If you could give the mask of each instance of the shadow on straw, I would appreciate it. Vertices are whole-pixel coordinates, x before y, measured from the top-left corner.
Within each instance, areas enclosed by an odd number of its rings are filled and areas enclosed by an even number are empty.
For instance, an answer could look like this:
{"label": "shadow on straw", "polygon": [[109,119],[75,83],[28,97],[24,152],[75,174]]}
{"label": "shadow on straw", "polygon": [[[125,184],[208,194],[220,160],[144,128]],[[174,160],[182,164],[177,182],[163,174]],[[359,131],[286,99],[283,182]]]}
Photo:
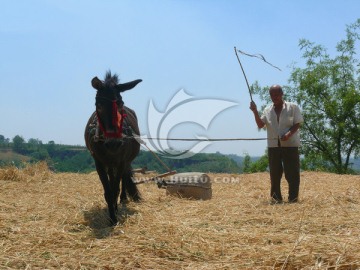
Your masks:
{"label": "shadow on straw", "polygon": [[127,207],[125,204],[120,205],[117,213],[118,223],[116,226],[112,226],[109,216],[107,207],[95,206],[89,210],[83,212],[84,218],[87,224],[91,229],[92,234],[95,238],[100,239],[106,238],[112,235],[113,232],[116,227],[125,223],[128,217],[133,215],[137,212]]}

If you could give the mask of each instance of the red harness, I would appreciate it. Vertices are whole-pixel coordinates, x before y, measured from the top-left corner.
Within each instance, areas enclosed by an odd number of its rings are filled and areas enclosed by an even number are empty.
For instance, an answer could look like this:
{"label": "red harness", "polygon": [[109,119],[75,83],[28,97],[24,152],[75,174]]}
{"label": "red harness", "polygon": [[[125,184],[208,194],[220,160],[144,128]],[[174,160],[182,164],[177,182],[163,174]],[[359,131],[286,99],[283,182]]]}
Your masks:
{"label": "red harness", "polygon": [[106,130],[97,112],[96,110],[96,112],[98,123],[100,129],[103,133],[105,138],[122,138],[123,122],[123,121],[126,116],[125,112],[123,108],[122,107],[119,113],[117,102],[118,101],[114,100],[112,102],[112,124],[115,128],[115,132],[112,131],[110,132]]}

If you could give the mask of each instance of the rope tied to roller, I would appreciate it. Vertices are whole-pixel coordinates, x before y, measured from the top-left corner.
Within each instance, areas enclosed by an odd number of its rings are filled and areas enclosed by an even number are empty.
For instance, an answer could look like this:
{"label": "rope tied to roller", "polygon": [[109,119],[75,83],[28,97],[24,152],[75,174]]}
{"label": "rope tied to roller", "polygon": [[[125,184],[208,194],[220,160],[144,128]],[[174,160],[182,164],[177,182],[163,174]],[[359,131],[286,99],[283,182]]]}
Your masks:
{"label": "rope tied to roller", "polygon": [[148,137],[142,139],[151,140],[159,140],[176,141],[252,141],[267,140],[267,138],[156,138]]}
{"label": "rope tied to roller", "polygon": [[206,138],[202,139],[198,138],[156,138],[150,137],[142,138],[139,136],[134,134],[131,136],[124,135],[124,137],[126,137],[134,139],[144,146],[160,163],[166,170],[167,172],[156,176],[151,178],[147,180],[143,180],[136,183],[137,184],[148,183],[146,182],[156,181],[157,184],[159,188],[163,188],[167,185],[166,180],[165,182],[164,177],[176,174],[178,172],[175,170],[171,170],[171,168],[166,165],[156,153],[150,149],[144,141],[145,140],[157,140],[180,141],[241,141],[239,140],[246,141],[252,141],[267,140],[267,138],[214,138],[216,139]]}

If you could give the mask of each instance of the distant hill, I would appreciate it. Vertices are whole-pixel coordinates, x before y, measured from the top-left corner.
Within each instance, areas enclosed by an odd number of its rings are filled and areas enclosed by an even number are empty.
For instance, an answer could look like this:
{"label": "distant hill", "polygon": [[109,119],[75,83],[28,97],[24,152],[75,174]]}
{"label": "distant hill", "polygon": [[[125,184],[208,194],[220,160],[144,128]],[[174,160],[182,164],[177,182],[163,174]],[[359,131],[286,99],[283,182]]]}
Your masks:
{"label": "distant hill", "polygon": [[[4,149],[0,149],[0,162],[4,163],[10,163],[14,161],[19,162],[26,162],[30,161],[31,158],[25,155],[20,154],[13,152],[10,148],[6,148]],[[1,166],[1,163],[0,164]]]}
{"label": "distant hill", "polygon": [[[239,156],[235,154],[225,154],[225,156],[231,158],[233,160],[240,166],[243,164],[244,160],[244,156]],[[259,160],[260,157],[258,156],[253,156],[252,158],[251,156],[251,161],[254,162],[258,160]]]}
{"label": "distant hill", "polygon": [[233,154],[227,154],[226,156],[233,160],[240,166],[243,164],[244,157]]}
{"label": "distant hill", "polygon": [[[95,170],[94,162],[89,152],[86,148],[81,146],[61,145],[53,144],[49,145],[45,144],[33,149],[29,147],[24,147],[22,154],[14,152],[11,148],[1,149],[0,154],[0,166],[14,165],[21,167],[23,162],[36,162],[42,160],[46,160],[52,170],[59,172],[72,172],[87,173]],[[175,159],[165,158],[160,156],[162,161],[170,168],[179,172],[195,171],[219,173],[241,173],[241,165],[236,162],[231,158],[219,153],[214,154],[204,153],[200,153],[184,159]],[[151,152],[141,150],[139,154],[132,164],[133,168],[141,168],[145,167],[149,170],[161,172],[166,172],[166,168],[155,158]]]}
{"label": "distant hill", "polygon": [[[59,172],[74,172],[87,173],[95,170],[94,162],[88,150],[83,146],[65,145],[61,145],[53,143],[49,144],[40,144],[35,146],[30,144],[25,143],[21,153],[13,152],[11,145],[0,147],[0,166],[15,165],[19,167],[25,162],[36,162],[42,160],[46,160],[52,170]],[[179,172],[196,171],[218,173],[242,173],[242,169],[244,164],[244,156],[239,156],[235,154],[223,154],[217,152],[215,153],[199,153],[184,159],[173,159],[161,157],[162,161],[170,168]],[[132,162],[133,168],[140,168],[147,167],[147,169],[159,172],[165,172],[166,168],[148,151],[141,150],[138,157]],[[350,163],[352,164],[351,169],[360,173],[360,159],[351,159]],[[261,157],[251,157],[251,163],[256,162]]]}

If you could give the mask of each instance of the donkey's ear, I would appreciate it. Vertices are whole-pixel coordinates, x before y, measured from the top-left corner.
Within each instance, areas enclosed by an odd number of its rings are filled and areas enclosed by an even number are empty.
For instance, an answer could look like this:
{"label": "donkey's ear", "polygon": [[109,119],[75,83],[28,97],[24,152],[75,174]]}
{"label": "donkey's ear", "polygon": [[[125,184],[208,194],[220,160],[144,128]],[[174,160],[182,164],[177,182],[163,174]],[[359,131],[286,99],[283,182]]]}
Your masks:
{"label": "donkey's ear", "polygon": [[103,84],[101,80],[99,79],[97,78],[99,77],[94,77],[91,81],[92,87],[96,89],[97,90],[99,90],[103,88]]}
{"label": "donkey's ear", "polygon": [[123,92],[131,89],[135,87],[138,83],[142,82],[142,80],[140,79],[132,81],[122,84],[118,84],[116,88],[120,91],[118,92]]}

